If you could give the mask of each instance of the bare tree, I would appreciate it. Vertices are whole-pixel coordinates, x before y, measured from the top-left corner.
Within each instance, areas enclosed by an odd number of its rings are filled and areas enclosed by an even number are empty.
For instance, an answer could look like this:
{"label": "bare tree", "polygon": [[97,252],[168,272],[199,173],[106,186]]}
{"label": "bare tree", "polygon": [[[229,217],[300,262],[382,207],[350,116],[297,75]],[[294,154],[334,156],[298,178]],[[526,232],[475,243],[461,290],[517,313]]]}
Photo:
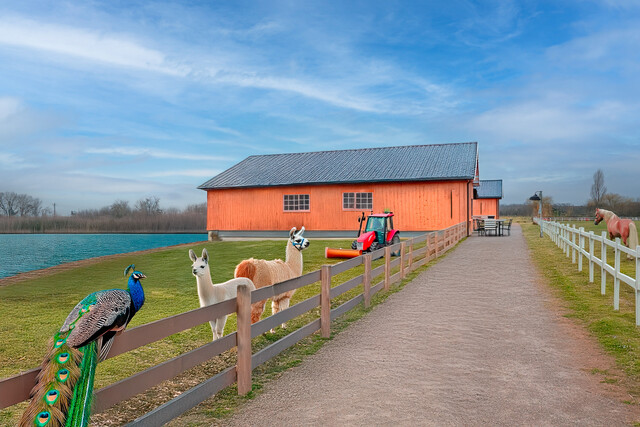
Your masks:
{"label": "bare tree", "polygon": [[116,200],[109,208],[109,213],[113,216],[117,218],[121,218],[127,216],[131,214],[131,209],[129,206],[129,202],[124,200]]}
{"label": "bare tree", "polygon": [[159,198],[154,196],[141,199],[136,202],[135,209],[136,211],[145,215],[154,215],[162,213],[162,211],[159,206]]}
{"label": "bare tree", "polygon": [[601,169],[598,169],[593,176],[594,181],[591,187],[591,196],[592,200],[597,208],[602,202],[604,197],[607,192],[607,189],[604,183],[604,174]]}

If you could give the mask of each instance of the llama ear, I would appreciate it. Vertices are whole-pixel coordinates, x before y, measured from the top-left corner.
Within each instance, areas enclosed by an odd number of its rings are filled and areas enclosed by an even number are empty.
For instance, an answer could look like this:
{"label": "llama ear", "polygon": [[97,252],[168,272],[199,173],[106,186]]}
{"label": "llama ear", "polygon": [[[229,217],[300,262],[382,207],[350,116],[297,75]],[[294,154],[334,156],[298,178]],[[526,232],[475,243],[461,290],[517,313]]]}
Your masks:
{"label": "llama ear", "polygon": [[305,229],[304,225],[303,227],[302,225],[301,229],[298,234],[301,235],[304,233]]}
{"label": "llama ear", "polygon": [[203,249],[202,254],[202,259],[206,262],[208,263],[208,259],[209,259],[208,253],[206,249],[207,248]]}
{"label": "llama ear", "polygon": [[194,263],[197,259],[197,257],[195,253],[191,248],[189,251],[189,257]]}
{"label": "llama ear", "polygon": [[294,235],[296,231],[296,227],[294,227],[290,230],[289,237],[292,238],[293,238]]}

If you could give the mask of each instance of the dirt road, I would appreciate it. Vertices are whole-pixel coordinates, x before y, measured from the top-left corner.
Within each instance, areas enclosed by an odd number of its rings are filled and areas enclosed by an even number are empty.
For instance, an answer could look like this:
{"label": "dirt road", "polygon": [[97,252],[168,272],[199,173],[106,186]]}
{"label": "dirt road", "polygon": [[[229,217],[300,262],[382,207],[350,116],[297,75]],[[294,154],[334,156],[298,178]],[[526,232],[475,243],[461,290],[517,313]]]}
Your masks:
{"label": "dirt road", "polygon": [[510,237],[472,237],[397,293],[323,347],[320,351],[267,386],[263,393],[247,404],[228,423],[235,426],[376,425],[624,425],[640,419],[638,406],[621,403],[628,398],[621,386],[603,383],[605,370],[609,377],[616,375],[612,362],[582,330],[564,317],[556,299],[544,285],[530,260],[520,227],[514,226]]}

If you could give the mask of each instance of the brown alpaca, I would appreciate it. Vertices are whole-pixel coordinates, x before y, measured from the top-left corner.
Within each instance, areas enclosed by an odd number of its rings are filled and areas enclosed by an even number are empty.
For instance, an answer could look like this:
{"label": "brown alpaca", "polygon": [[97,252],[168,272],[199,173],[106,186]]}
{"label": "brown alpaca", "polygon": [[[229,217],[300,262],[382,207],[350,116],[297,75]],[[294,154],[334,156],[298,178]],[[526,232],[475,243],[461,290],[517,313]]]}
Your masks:
{"label": "brown alpaca", "polygon": [[[256,288],[268,286],[293,278],[301,276],[303,269],[303,261],[302,250],[306,249],[309,245],[309,241],[303,237],[304,227],[297,233],[295,227],[290,230],[289,237],[286,248],[286,261],[280,259],[272,260],[255,259],[253,258],[241,261],[237,266],[235,270],[234,277],[247,277],[255,284]],[[272,315],[289,307],[290,299],[296,290],[292,290],[276,296],[272,298]],[[251,319],[252,323],[259,321],[261,316],[264,311],[266,300],[263,300],[256,303],[252,304]],[[284,323],[281,326],[286,327]]]}

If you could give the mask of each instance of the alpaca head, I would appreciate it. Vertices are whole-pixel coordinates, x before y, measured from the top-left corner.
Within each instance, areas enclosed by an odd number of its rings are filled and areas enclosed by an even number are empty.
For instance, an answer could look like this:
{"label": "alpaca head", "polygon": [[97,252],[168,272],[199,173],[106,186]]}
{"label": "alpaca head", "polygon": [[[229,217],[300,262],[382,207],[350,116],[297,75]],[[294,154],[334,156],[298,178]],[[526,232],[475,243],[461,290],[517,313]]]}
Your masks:
{"label": "alpaca head", "polygon": [[208,261],[209,257],[206,249],[203,249],[201,257],[197,257],[197,256],[193,250],[189,250],[189,256],[192,261],[192,274],[197,277],[202,277],[210,274],[208,265]]}
{"label": "alpaca head", "polygon": [[300,231],[296,232],[296,227],[293,227],[290,231],[289,235],[289,239],[291,243],[294,247],[300,251],[305,249],[310,245],[309,240],[303,237],[303,234],[306,228],[303,226]]}

